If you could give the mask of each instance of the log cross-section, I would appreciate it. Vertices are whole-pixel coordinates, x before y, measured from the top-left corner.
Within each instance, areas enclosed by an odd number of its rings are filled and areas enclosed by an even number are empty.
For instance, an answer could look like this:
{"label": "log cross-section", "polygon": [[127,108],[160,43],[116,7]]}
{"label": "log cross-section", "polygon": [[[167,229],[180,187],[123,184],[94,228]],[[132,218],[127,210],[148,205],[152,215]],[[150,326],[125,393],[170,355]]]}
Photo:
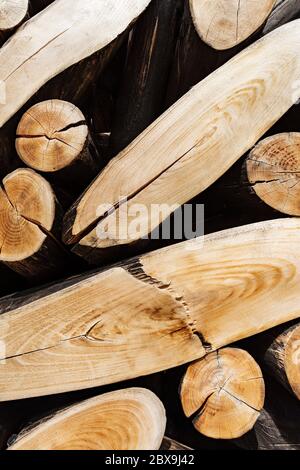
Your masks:
{"label": "log cross-section", "polygon": [[256,224],[222,232],[176,245],[141,257],[100,272],[69,280],[36,293],[5,298],[0,301],[0,329],[5,350],[0,359],[0,400],[4,401],[34,396],[52,394],[112,383],[168,369],[200,358],[217,349],[299,317],[300,313],[299,285],[300,279],[300,258],[299,254],[300,224],[299,219],[285,219]]}

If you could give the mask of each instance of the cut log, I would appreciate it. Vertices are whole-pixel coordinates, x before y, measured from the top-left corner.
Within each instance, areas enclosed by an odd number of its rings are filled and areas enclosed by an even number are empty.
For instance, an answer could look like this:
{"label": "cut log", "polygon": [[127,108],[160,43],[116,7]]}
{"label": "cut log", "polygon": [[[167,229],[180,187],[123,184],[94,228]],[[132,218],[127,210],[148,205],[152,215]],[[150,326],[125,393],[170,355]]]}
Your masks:
{"label": "cut log", "polygon": [[83,3],[82,0],[57,0],[25,24],[0,50],[0,79],[6,94],[6,100],[2,100],[1,109],[0,127],[4,125],[48,80],[74,64],[90,56],[110,43],[130,25],[148,5],[149,0],[128,0],[124,3],[117,0],[108,0],[104,3],[97,0],[92,0]]}
{"label": "cut log", "polygon": [[264,382],[260,368],[253,358],[245,351],[235,348],[226,348],[210,354],[204,358],[190,365],[183,378],[180,390],[181,401],[185,415],[193,420],[194,427],[201,433],[211,438],[218,439],[231,439],[240,437],[252,429],[264,405],[265,391]]}
{"label": "cut log", "polygon": [[282,25],[299,17],[300,13],[300,4],[299,0],[283,0],[277,4],[270,15],[264,28],[263,33],[266,34]]}
{"label": "cut log", "polygon": [[197,31],[202,40],[215,49],[219,50],[223,50],[231,48],[242,42],[258,30],[270,14],[277,0],[261,0],[257,1],[249,0],[220,0],[216,2],[209,0],[189,0],[194,23]]}
{"label": "cut log", "polygon": [[194,450],[189,447],[174,440],[165,436],[162,443],[160,450],[171,451],[183,451]]}
{"label": "cut log", "polygon": [[149,450],[158,450],[160,446],[165,432],[166,420],[164,408],[161,402],[153,393],[146,389],[133,388],[108,393],[85,401],[59,412],[31,428],[22,432],[8,450]]}
{"label": "cut log", "polygon": [[292,396],[278,384],[266,381],[266,400],[265,405],[252,431],[251,431],[243,437],[234,442],[240,447],[251,450],[300,450],[300,409],[298,400]]}
{"label": "cut log", "polygon": [[0,329],[7,353],[0,358],[0,401],[51,394],[93,387],[150,374],[196,360],[217,349],[299,317],[300,307],[299,291],[300,273],[299,241],[300,225],[299,219],[286,219],[256,224],[226,231],[173,246],[121,264],[98,273],[72,279],[35,293],[10,297],[0,300]]}
{"label": "cut log", "polygon": [[266,204],[279,211],[286,214],[300,216],[300,191],[299,187],[300,175],[300,133],[282,133],[267,138],[258,143],[250,153],[247,162],[247,172],[249,181],[258,197],[260,197]]}
{"label": "cut log", "polygon": [[149,7],[136,23],[128,45],[128,53],[118,96],[112,133],[112,151],[114,155],[122,150],[159,116],[163,110],[165,96],[170,66],[174,55],[181,9],[183,4],[182,0],[153,0]]}
{"label": "cut log", "polygon": [[104,163],[100,159],[89,132],[85,118],[81,111],[71,103],[59,100],[50,100],[38,104],[29,109],[23,116],[17,128],[16,148],[19,156],[26,165],[40,172],[49,173],[54,173],[55,182],[61,185],[83,189],[84,185],[89,184]]}
{"label": "cut log", "polygon": [[[64,224],[64,241],[68,244],[75,244],[73,251],[93,263],[102,262],[108,247],[128,247],[139,240],[145,238],[174,211],[174,206],[179,207],[207,188],[223,174],[288,110],[297,99],[300,92],[290,93],[294,83],[300,76],[300,63],[298,49],[300,42],[300,20],[296,21],[277,30],[247,49],[195,87],[148,128],[129,146],[114,159],[109,164],[85,193],[72,207],[66,216]],[[139,221],[141,229],[132,235],[120,214],[124,208],[132,221],[137,207],[144,209]],[[278,67],[284,71],[279,80],[274,78]],[[112,211],[105,217],[108,205]],[[161,212],[161,204],[168,205]],[[125,208],[124,202],[127,197],[128,203]],[[104,231],[107,236],[99,237]],[[287,63],[286,56],[292,58]]]}
{"label": "cut log", "polygon": [[0,260],[10,268],[30,281],[42,281],[51,279],[55,275],[64,273],[63,265],[67,263],[65,252],[56,240],[57,227],[60,223],[62,215],[60,208],[50,185],[45,179],[30,169],[19,169],[4,178],[0,192],[0,243],[1,247]]}
{"label": "cut log", "polygon": [[28,11],[29,1],[27,0],[1,0],[0,5],[0,31],[7,31],[15,28],[22,23],[27,16]]}

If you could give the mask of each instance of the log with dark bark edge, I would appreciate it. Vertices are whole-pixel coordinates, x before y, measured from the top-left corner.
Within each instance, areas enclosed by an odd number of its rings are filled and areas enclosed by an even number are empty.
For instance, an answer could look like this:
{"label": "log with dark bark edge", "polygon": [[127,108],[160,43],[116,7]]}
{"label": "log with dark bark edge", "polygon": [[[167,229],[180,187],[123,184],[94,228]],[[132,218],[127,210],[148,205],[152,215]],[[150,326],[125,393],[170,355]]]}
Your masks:
{"label": "log with dark bark edge", "polygon": [[300,4],[299,0],[284,0],[279,2],[275,7],[270,15],[262,33],[266,34],[278,27],[282,25],[299,17],[300,13]]}
{"label": "log with dark bark edge", "polygon": [[[291,88],[300,75],[300,64],[297,47],[300,43],[299,20],[277,30],[247,49],[195,87],[157,120],[109,164],[84,194],[71,208],[66,215],[64,223],[64,241],[68,244],[74,244],[73,251],[93,263],[103,262],[111,249],[127,249],[150,233],[174,211],[174,206],[178,207],[207,188],[223,174],[249,149],[255,144],[261,135],[289,109],[297,98],[297,93],[291,93]],[[124,226],[125,218],[119,215],[126,208],[129,222],[135,223],[137,217],[132,214],[141,204],[145,209],[138,221],[141,229],[135,233],[128,233],[128,225]],[[280,80],[274,80],[276,64],[285,70]],[[291,70],[286,60],[287,54],[294,58]],[[161,203],[170,205],[161,212]],[[114,209],[106,216],[108,206]],[[129,201],[125,208],[124,200],[125,196]],[[105,236],[97,236],[104,232]]]}
{"label": "log with dark bark edge", "polygon": [[183,4],[183,0],[153,0],[147,9],[134,26],[128,45],[128,53],[120,87],[118,95],[112,132],[112,151],[114,155],[123,149],[159,116],[163,110],[166,89],[170,66],[174,55],[180,16]]}
{"label": "log with dark bark edge", "polygon": [[262,0],[258,1],[246,0],[222,0],[215,2],[208,0],[189,0],[190,7],[194,24],[197,31],[202,40],[215,49],[220,50],[224,50],[229,49],[244,41],[260,28],[271,12],[276,2],[275,0]]}
{"label": "log with dark bark edge", "polygon": [[48,100],[33,106],[24,114],[17,128],[16,148],[19,156],[26,165],[53,178],[56,184],[78,191],[90,183],[104,163],[101,159],[92,140],[85,118],[81,111],[71,103],[60,100]]}
{"label": "log with dark bark edge", "polygon": [[246,164],[248,179],[256,195],[260,198],[268,205],[282,213],[298,216],[300,215],[300,191],[299,187],[300,165],[300,133],[282,133],[267,138],[258,143],[249,154]]}
{"label": "log with dark bark edge", "polygon": [[204,358],[189,366],[183,378],[180,389],[180,396],[184,412],[187,417],[193,418],[194,427],[201,433],[211,438],[218,439],[232,439],[240,437],[252,429],[264,405],[265,391],[263,376],[259,366],[247,352],[236,348],[225,348],[209,354]]}
{"label": "log with dark bark edge", "polygon": [[0,260],[13,270],[31,282],[49,280],[58,275],[64,274],[67,270],[68,257],[66,252],[55,238],[58,234],[58,228],[61,224],[62,212],[50,185],[42,176],[29,169],[19,169],[4,178],[0,192],[0,240],[1,247]]}
{"label": "log with dark bark edge", "polygon": [[[128,27],[149,4],[149,0],[127,0],[123,2],[116,0],[109,0],[104,3],[97,0],[92,0],[84,3],[80,0],[57,0],[47,8],[36,15],[14,34],[10,41],[3,46],[0,51],[0,79],[4,84],[6,92],[6,103],[1,105],[1,116],[0,123],[1,127],[52,77],[57,75],[68,68],[102,49],[109,44],[128,28]],[[30,74],[31,80],[26,79]]]}
{"label": "log with dark bark edge", "polygon": [[158,450],[161,444],[164,435],[166,424],[165,410],[161,402],[153,393],[146,389],[132,388],[112,392],[95,397],[61,411],[30,428],[22,432],[8,450]]}
{"label": "log with dark bark edge", "polygon": [[189,447],[174,440],[165,436],[161,445],[160,450],[171,451],[183,451],[194,450]]}
{"label": "log with dark bark edge", "polygon": [[299,401],[291,395],[280,385],[274,381],[266,380],[266,399],[264,407],[252,431],[234,442],[240,447],[251,450],[300,450],[300,412]]}
{"label": "log with dark bark edge", "polygon": [[200,358],[210,352],[298,317],[300,308],[298,290],[300,278],[299,237],[300,221],[295,218],[256,224],[219,233],[170,247],[99,272],[70,280],[36,293],[8,297],[0,301],[0,330],[6,332],[2,337],[6,345],[6,355],[0,359],[0,401],[52,394],[109,384],[165,370]]}

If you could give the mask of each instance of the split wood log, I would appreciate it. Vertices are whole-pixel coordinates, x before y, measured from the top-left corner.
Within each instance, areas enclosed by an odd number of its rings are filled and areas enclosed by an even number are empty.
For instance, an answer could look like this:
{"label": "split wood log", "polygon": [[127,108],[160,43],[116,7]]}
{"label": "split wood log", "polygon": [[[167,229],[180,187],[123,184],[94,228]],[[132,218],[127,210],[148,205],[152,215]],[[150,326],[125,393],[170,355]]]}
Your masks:
{"label": "split wood log", "polygon": [[128,389],[112,392],[90,399],[59,412],[33,427],[24,430],[7,450],[158,450],[160,446],[165,432],[166,420],[164,408],[161,402],[153,393],[146,389],[132,388]]}
{"label": "split wood log", "polygon": [[[66,244],[75,244],[73,251],[93,263],[102,262],[105,256],[109,256],[109,248],[129,248],[153,232],[175,209],[206,189],[228,170],[292,105],[298,99],[297,92],[291,93],[295,80],[300,78],[300,62],[298,52],[300,41],[300,20],[296,21],[280,28],[247,49],[195,87],[148,128],[109,164],[79,200],[75,202],[65,217],[63,238]],[[141,229],[132,234],[129,228],[130,222],[136,223],[137,208],[144,207],[138,222]],[[284,71],[279,80],[274,78],[278,66]],[[128,219],[119,215],[126,209]],[[286,61],[286,56],[291,57],[291,61]]]}
{"label": "split wood log", "polygon": [[300,191],[299,187],[300,175],[300,133],[282,133],[267,138],[258,143],[250,153],[246,163],[248,179],[258,197],[262,199],[266,204],[279,211],[286,214],[300,216]]}
{"label": "split wood log", "polygon": [[299,17],[300,13],[300,4],[299,0],[283,0],[276,5],[269,17],[263,31],[263,34],[267,34],[271,31],[280,26]]}
{"label": "split wood log", "polygon": [[270,382],[266,381],[266,400],[265,405],[252,431],[234,442],[240,447],[251,450],[300,450],[300,412],[299,401],[278,384],[274,382]]}
{"label": "split wood log", "polygon": [[194,450],[189,447],[174,440],[165,436],[162,443],[160,450],[173,451],[183,451]]}
{"label": "split wood log", "polygon": [[[0,49],[0,79],[6,94],[5,103],[1,103],[1,111],[0,126],[4,125],[47,81],[76,63],[90,56],[110,43],[130,25],[149,4],[149,0],[127,0],[123,2],[116,0],[108,0],[104,3],[97,0],[92,0],[84,3],[80,0],[57,0],[25,24],[23,28],[19,29],[9,41]],[[31,80],[27,81],[30,74]]]}
{"label": "split wood log", "polygon": [[78,190],[78,186],[82,190],[90,182],[104,164],[100,159],[89,132],[85,118],[81,111],[71,103],[59,100],[49,100],[33,106],[24,114],[17,128],[16,150],[22,161],[28,166],[40,172],[52,174],[55,182],[61,186],[68,187]]}
{"label": "split wood log", "polygon": [[252,429],[264,405],[265,391],[264,382],[260,368],[253,358],[245,351],[235,348],[225,348],[210,354],[189,366],[183,378],[180,390],[181,401],[185,415],[193,420],[194,427],[201,433],[211,438],[218,439],[232,439],[240,437]]}
{"label": "split wood log", "polygon": [[62,215],[59,205],[49,183],[41,176],[29,169],[19,169],[4,178],[0,192],[0,260],[13,270],[31,281],[37,281],[41,282],[50,279],[54,276],[65,272],[64,266],[68,260],[63,249],[55,238]]}
{"label": "split wood log", "polygon": [[153,0],[148,8],[134,26],[133,32],[130,36],[127,59],[117,100],[115,116],[112,131],[112,151],[114,155],[122,150],[162,113],[170,67],[174,55],[181,10],[183,4],[182,0]]}
{"label": "split wood log", "polygon": [[10,297],[0,300],[0,329],[7,353],[0,358],[0,401],[52,394],[104,385],[154,373],[196,360],[217,349],[299,317],[300,302],[298,293],[300,278],[299,236],[300,222],[297,218],[265,222],[222,232],[176,245],[121,264],[98,273],[75,278],[35,293]]}
{"label": "split wood log", "polygon": [[276,0],[261,0],[257,1],[247,0],[220,0],[216,2],[209,0],[189,0],[193,21],[196,29],[202,40],[215,49],[220,50],[230,49],[245,40],[258,30],[268,17],[276,3]]}

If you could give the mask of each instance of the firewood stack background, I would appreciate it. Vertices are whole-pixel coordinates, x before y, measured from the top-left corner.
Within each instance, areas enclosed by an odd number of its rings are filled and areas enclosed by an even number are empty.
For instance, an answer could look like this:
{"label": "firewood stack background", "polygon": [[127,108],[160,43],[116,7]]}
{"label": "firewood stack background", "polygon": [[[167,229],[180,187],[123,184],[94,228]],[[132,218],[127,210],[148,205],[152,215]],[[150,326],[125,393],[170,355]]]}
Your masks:
{"label": "firewood stack background", "polygon": [[[213,449],[300,449],[300,184],[300,54],[300,0],[25,0],[0,1],[0,275],[0,446],[3,450],[42,449],[166,450]],[[199,220],[198,204],[204,204],[204,238],[177,237],[173,229],[167,239],[159,235],[166,220],[175,227],[175,208],[190,204],[190,215],[194,227]],[[140,213],[137,231],[130,235],[121,213],[127,208],[134,223],[135,207],[145,207],[150,218]]]}

